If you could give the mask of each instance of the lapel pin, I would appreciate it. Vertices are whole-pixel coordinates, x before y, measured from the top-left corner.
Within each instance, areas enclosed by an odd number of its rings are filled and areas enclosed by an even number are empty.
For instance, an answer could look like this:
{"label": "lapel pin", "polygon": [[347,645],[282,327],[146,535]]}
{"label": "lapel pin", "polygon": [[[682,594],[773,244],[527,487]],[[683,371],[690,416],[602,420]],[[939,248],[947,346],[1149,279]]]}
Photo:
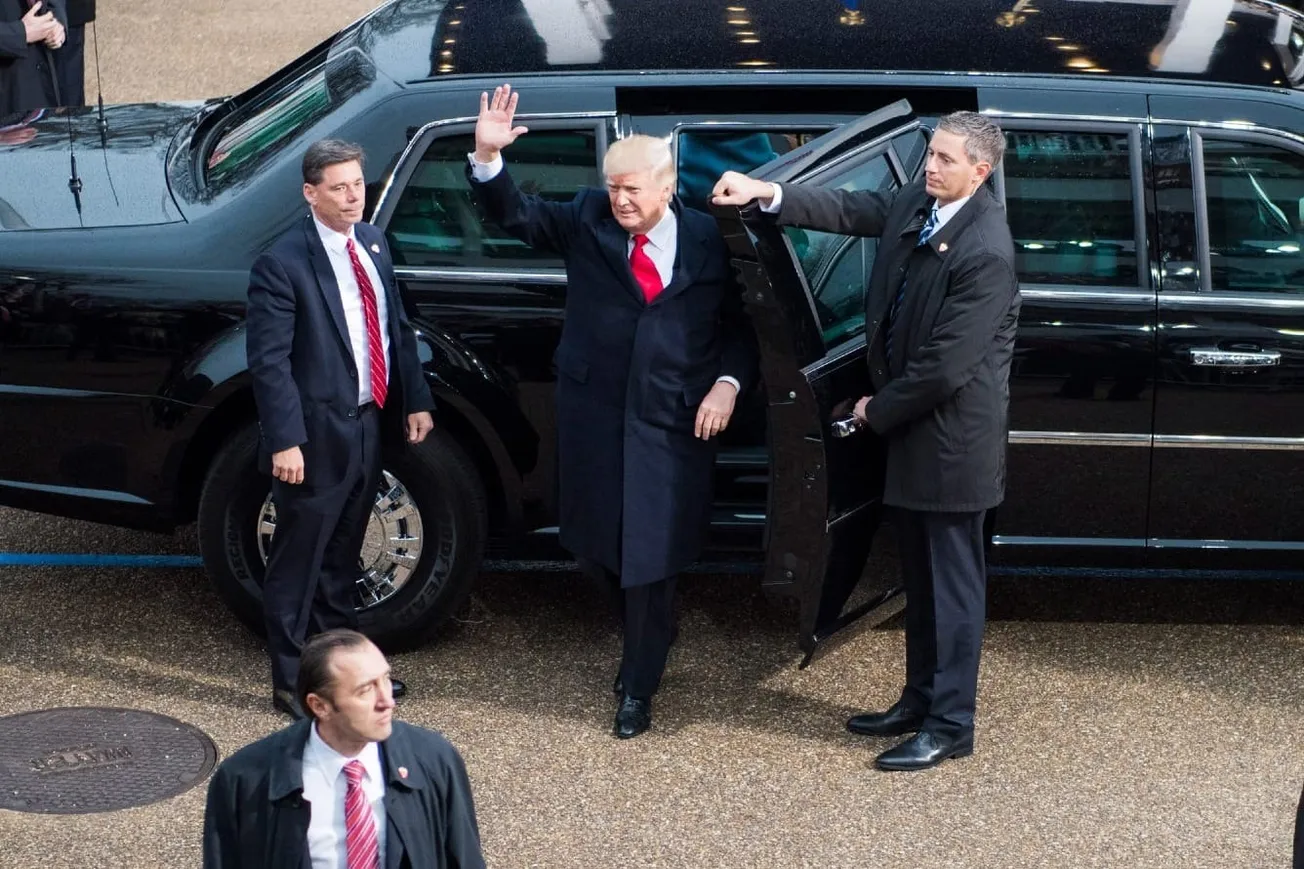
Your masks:
{"label": "lapel pin", "polygon": [[405,779],[408,777],[408,771],[406,767],[400,766],[398,769],[398,771],[400,778]]}
{"label": "lapel pin", "polygon": [[941,242],[938,247],[939,252],[944,252],[949,248],[946,242]]}
{"label": "lapel pin", "polygon": [[373,253],[379,253],[380,249],[378,244],[373,244],[369,247]]}

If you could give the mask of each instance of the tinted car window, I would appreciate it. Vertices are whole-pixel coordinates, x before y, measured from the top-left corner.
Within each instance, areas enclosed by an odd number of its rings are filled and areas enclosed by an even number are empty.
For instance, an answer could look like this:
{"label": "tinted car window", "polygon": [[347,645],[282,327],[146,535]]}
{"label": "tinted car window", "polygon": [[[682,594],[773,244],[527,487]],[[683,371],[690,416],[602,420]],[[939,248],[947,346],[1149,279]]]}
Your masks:
{"label": "tinted car window", "polygon": [[1008,131],[1004,169],[1008,218],[1015,245],[1016,268],[1021,281],[1056,284],[1130,286],[1138,284],[1138,270],[1129,138],[1125,133]]}
{"label": "tinted car window", "polygon": [[1212,286],[1214,290],[1280,292],[1304,292],[1304,240],[1300,231],[1304,209],[1304,156],[1262,143],[1222,141],[1205,138],[1203,142]]}
{"label": "tinted car window", "polygon": [[[865,325],[865,295],[878,246],[878,238],[858,238],[794,227],[784,227],[807,279],[819,318],[826,348],[831,349],[862,333]],[[820,186],[848,190],[894,191],[898,186],[885,156],[839,170],[815,180]]]}
{"label": "tinted car window", "polygon": [[[501,267],[515,265],[534,267],[563,267],[560,256],[530,247],[482,217],[473,200],[466,174],[468,153],[475,148],[472,134],[460,134],[433,139],[401,194],[386,230],[396,264],[415,266]],[[555,201],[569,201],[581,188],[600,186],[595,131],[574,131],[537,130],[515,142],[506,157],[512,177],[522,190]]]}

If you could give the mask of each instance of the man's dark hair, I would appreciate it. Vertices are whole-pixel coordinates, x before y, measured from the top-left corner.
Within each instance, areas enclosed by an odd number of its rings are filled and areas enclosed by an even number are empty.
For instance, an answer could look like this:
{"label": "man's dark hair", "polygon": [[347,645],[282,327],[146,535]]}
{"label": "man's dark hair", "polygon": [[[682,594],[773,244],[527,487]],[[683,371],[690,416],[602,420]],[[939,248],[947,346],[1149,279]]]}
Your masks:
{"label": "man's dark hair", "polygon": [[319,140],[308,147],[304,156],[302,166],[303,179],[305,183],[315,185],[321,183],[325,169],[330,166],[357,160],[360,165],[365,165],[363,149],[359,145],[333,139]]}
{"label": "man's dark hair", "polygon": [[323,697],[330,697],[327,691],[333,680],[331,662],[336,652],[357,648],[369,642],[368,638],[359,632],[349,629],[339,628],[317,634],[307,641],[301,652],[296,691],[301,707],[308,716],[315,718],[307,700],[309,694],[316,694]]}

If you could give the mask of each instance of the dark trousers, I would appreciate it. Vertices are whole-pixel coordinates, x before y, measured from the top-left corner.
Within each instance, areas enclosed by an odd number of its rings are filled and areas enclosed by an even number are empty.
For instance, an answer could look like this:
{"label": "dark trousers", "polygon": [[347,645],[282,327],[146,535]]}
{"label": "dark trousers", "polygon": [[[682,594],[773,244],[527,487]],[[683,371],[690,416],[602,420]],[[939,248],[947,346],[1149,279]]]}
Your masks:
{"label": "dark trousers", "polygon": [[300,650],[309,636],[338,627],[357,628],[354,590],[359,574],[359,556],[381,475],[380,415],[372,403],[360,411],[354,444],[340,446],[352,452],[347,473],[341,483],[326,490],[310,490],[273,480],[273,494],[277,517],[263,588],[265,618],[274,689],[294,691],[298,675]]}
{"label": "dark trousers", "polygon": [[952,738],[973,732],[980,650],[985,621],[986,595],[986,572],[983,541],[984,512],[942,513],[897,510],[896,517],[906,598],[907,679],[901,702],[927,714],[923,730]]}
{"label": "dark trousers", "polygon": [[85,79],[84,62],[85,26],[67,27],[65,43],[58,49],[52,52],[61,106],[81,106],[85,104]]}
{"label": "dark trousers", "polygon": [[1304,869],[1304,793],[1302,791],[1300,801],[1297,806],[1297,812],[1294,833],[1293,855],[1292,864],[1293,869]]}
{"label": "dark trousers", "polygon": [[623,648],[620,675],[626,694],[639,699],[649,699],[657,692],[667,662],[669,651],[677,633],[674,612],[674,596],[677,578],[673,576],[657,582],[622,589],[619,574],[586,559],[580,559],[580,566],[583,573],[604,583],[612,598],[615,610],[623,624]]}

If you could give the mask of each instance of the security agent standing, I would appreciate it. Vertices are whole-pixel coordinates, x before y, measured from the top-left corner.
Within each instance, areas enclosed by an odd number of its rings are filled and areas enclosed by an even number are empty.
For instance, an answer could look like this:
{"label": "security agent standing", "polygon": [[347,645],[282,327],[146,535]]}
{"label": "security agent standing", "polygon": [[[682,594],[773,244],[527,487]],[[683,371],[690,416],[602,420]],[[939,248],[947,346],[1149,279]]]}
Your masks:
{"label": "security agent standing", "polygon": [[1003,500],[1008,426],[1008,381],[1020,304],[1011,238],[1004,209],[983,183],[1002,160],[1005,145],[1001,129],[977,113],[958,112],[942,118],[929,146],[925,179],[888,194],[770,184],[729,172],[716,185],[714,202],[739,206],[755,199],[781,223],[837,233],[882,238],[867,293],[868,362],[875,395],[859,399],[854,413],[888,443],[884,503],[895,511],[907,598],[906,620],[907,684],[899,700],[886,712],[854,716],[847,724],[854,733],[877,736],[916,735],[876,758],[879,769],[917,771],[972,752],[979,655],[985,619],[984,516]]}
{"label": "security agent standing", "polygon": [[[421,372],[414,332],[407,319],[396,286],[392,260],[382,231],[362,222],[365,194],[361,148],[332,139],[311,144],[303,159],[303,193],[311,211],[274,242],[251,268],[247,315],[247,355],[260,429],[259,464],[271,476],[277,523],[267,563],[263,596],[272,669],[274,707],[298,719],[305,715],[294,695],[301,648],[307,636],[333,628],[357,628],[353,593],[365,531],[380,480],[382,442],[401,450],[403,434],[412,445],[422,442],[432,429],[433,398]],[[402,697],[406,687],[396,680],[393,695]]]}
{"label": "security agent standing", "polygon": [[483,95],[468,172],[477,197],[491,219],[528,244],[555,251],[565,258],[568,282],[563,332],[556,352],[560,543],[583,561],[596,563],[622,585],[624,601],[624,653],[615,689],[620,701],[613,729],[618,738],[636,737],[651,726],[651,698],[659,686],[674,633],[673,598],[676,575],[698,559],[708,526],[715,453],[713,439],[729,424],[737,394],[755,374],[756,358],[724,242],[712,217],[682,206],[673,196],[675,178],[672,156],[665,140],[633,135],[611,145],[603,161],[608,190],[582,190],[571,202],[550,202],[518,190],[498,154],[527,130],[512,125],[518,96],[507,85]]}
{"label": "security agent standing", "polygon": [[60,49],[66,39],[65,10],[61,0],[39,0],[35,5],[26,0],[0,0],[0,118],[34,109],[53,107],[60,104],[55,72],[50,51]]}

